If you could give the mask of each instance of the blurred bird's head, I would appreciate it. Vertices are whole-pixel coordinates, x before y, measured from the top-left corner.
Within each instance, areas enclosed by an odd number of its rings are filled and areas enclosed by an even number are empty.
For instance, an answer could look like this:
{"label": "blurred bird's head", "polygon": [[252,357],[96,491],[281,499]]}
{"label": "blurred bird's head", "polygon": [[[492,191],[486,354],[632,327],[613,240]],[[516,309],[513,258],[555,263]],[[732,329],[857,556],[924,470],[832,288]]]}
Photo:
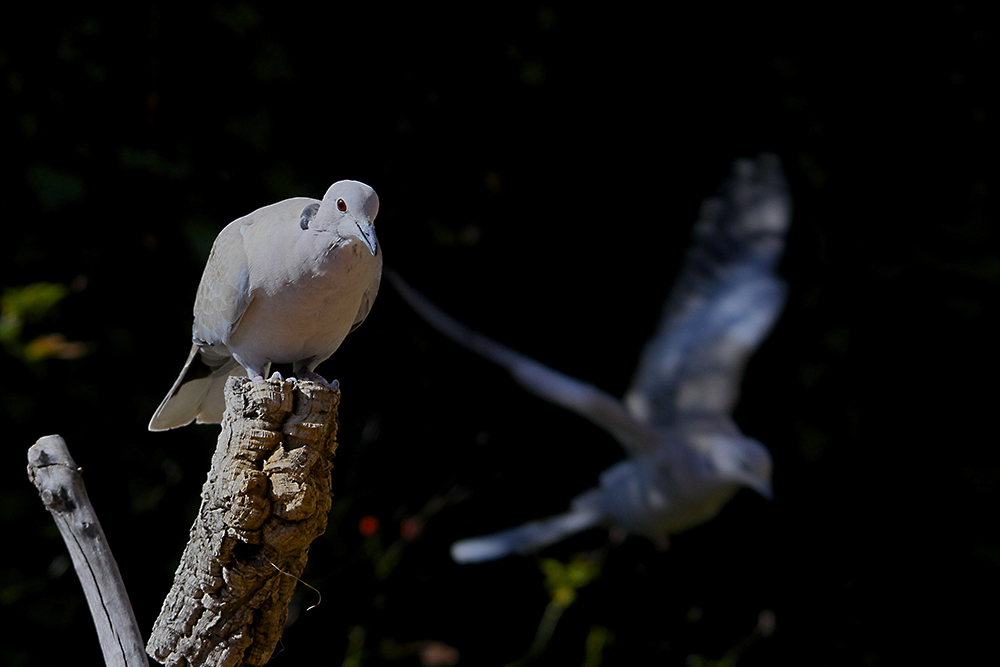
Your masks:
{"label": "blurred bird's head", "polygon": [[336,182],[330,187],[319,205],[313,204],[303,210],[300,225],[304,229],[313,229],[317,231],[333,231],[343,239],[359,239],[374,256],[378,253],[378,246],[374,228],[374,222],[379,206],[378,196],[372,188],[358,181],[345,180]]}
{"label": "blurred bird's head", "polygon": [[719,435],[712,438],[708,448],[708,457],[720,480],[751,488],[769,500],[774,496],[771,485],[772,460],[768,450],[757,440],[740,435],[735,437]]}

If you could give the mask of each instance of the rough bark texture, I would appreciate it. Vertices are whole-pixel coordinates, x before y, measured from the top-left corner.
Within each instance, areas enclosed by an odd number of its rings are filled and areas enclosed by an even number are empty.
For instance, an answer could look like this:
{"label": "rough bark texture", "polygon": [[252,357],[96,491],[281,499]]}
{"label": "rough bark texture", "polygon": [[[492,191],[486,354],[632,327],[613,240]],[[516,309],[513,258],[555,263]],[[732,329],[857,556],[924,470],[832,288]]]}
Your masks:
{"label": "rough bark texture", "polygon": [[[39,439],[28,451],[28,475],[39,491],[43,502],[51,514],[65,542],[86,597],[97,631],[106,667],[148,667],[148,661],[142,650],[143,642],[118,567],[88,496],[81,474],[63,439],[56,434]],[[83,658],[85,651],[65,646],[66,657],[62,662],[67,665]]]}
{"label": "rough bark texture", "polygon": [[163,665],[228,667],[262,665],[268,661],[282,633],[290,599],[306,561],[310,542],[325,531],[332,496],[330,473],[336,448],[338,390],[308,381],[278,381],[250,382],[243,378],[230,378],[226,387],[226,411],[209,475],[202,492],[202,504],[175,576],[173,587],[165,600],[145,650]]}

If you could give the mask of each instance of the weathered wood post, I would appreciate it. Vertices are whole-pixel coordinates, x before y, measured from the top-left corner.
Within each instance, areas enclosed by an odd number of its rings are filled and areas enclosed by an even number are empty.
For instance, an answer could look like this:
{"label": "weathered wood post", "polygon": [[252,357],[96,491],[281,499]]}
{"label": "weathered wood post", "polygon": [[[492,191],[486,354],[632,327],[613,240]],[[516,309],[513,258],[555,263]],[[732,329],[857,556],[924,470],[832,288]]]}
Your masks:
{"label": "weathered wood post", "polygon": [[268,661],[281,636],[290,599],[306,562],[310,543],[325,531],[332,500],[330,471],[335,453],[339,390],[315,382],[271,379],[260,383],[231,377],[226,386],[227,407],[208,478],[202,489],[202,503],[174,579],[146,647],[148,654],[164,665],[227,667],[263,665]]}

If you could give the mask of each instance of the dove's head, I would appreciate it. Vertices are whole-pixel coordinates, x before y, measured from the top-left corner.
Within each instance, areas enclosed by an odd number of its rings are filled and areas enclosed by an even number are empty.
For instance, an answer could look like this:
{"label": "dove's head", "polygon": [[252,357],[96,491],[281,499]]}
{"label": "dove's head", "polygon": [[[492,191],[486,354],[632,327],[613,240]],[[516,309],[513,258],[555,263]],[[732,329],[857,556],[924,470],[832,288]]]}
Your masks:
{"label": "dove's head", "polygon": [[767,449],[757,440],[743,436],[720,436],[713,437],[708,452],[708,457],[717,475],[722,480],[742,486],[746,486],[756,491],[766,498],[771,499],[773,494],[771,485],[772,459]]}
{"label": "dove's head", "polygon": [[311,228],[332,230],[345,239],[356,238],[363,242],[373,256],[379,252],[374,227],[374,222],[379,206],[378,196],[372,188],[358,181],[345,180],[334,183],[327,191],[313,220],[307,224]]}

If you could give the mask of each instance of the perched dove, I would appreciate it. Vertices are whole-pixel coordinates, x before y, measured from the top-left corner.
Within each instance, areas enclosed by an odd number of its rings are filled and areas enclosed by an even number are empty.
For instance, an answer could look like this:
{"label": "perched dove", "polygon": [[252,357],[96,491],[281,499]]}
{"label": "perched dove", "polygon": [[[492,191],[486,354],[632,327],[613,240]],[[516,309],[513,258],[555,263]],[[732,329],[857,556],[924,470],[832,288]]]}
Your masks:
{"label": "perched dove", "polygon": [[365,184],[350,180],[333,183],[321,201],[303,197],[288,199],[259,209],[227,225],[216,239],[204,271],[194,305],[193,344],[184,369],[150,421],[150,431],[181,427],[195,420],[200,423],[219,423],[224,410],[223,388],[229,375],[245,375],[255,380],[266,376],[272,363],[291,364],[296,377],[326,382],[315,370],[367,316],[378,291],[383,268],[373,224],[380,204],[376,192]]}
{"label": "perched dove", "polygon": [[625,449],[628,457],[601,473],[598,486],[574,497],[569,512],[489,535],[455,542],[451,554],[457,562],[478,562],[535,551],[579,531],[603,524],[662,543],[671,535],[712,519],[741,487],[750,487],[770,499],[772,460],[765,446],[741,433],[729,415],[738,399],[744,364],[769,332],[784,305],[786,286],[775,274],[790,219],[790,198],[778,158],[765,154],[755,161],[736,161],[732,177],[721,186],[719,196],[705,201],[678,278],[668,298],[656,333],[646,345],[624,402],[591,385],[562,374],[470,330],[443,313],[391,272],[389,278],[412,307],[445,335],[507,369],[526,389],[545,399],[577,413],[611,433]]}

